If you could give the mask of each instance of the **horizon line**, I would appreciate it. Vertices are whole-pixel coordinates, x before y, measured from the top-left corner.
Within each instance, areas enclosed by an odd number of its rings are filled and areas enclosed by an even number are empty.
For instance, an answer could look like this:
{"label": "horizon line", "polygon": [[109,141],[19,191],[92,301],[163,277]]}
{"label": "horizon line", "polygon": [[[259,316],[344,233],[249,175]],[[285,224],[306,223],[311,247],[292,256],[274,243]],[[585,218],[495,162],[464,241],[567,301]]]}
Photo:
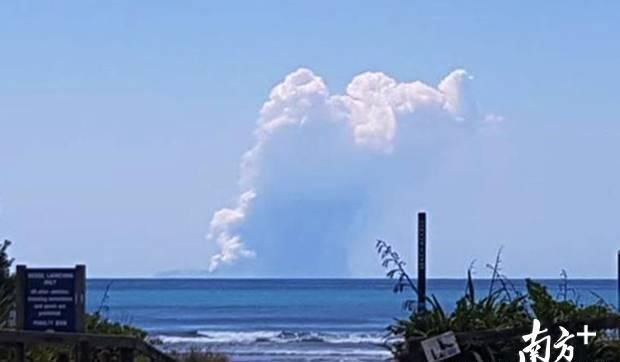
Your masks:
{"label": "horizon line", "polygon": [[[259,277],[237,276],[219,276],[215,277],[203,276],[145,276],[123,277],[116,276],[106,277],[99,276],[91,277],[87,276],[86,280],[377,280],[394,281],[396,280],[384,277],[292,277],[270,276]],[[530,276],[520,276],[518,277],[507,277],[508,280],[530,279],[537,280],[564,280],[561,276],[554,277],[542,276],[544,277]],[[619,280],[614,277],[569,277],[565,279],[570,281],[591,280]],[[463,277],[427,277],[426,280],[453,280],[457,281],[467,280],[467,276]],[[493,280],[489,277],[474,277],[473,280]],[[417,277],[412,277],[412,280],[417,280]]]}

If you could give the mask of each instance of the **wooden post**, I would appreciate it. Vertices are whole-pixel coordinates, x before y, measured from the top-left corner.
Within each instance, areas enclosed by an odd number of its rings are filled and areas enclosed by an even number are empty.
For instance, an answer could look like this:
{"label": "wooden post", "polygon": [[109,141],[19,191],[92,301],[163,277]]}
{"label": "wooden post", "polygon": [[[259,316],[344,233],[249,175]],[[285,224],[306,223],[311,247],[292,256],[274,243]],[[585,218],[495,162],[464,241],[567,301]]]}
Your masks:
{"label": "wooden post", "polygon": [[74,298],[75,304],[75,327],[77,332],[86,332],[85,311],[86,298],[85,291],[86,287],[85,282],[86,269],[85,265],[76,265],[75,270],[75,276],[74,280],[75,284],[75,294]]}
{"label": "wooden post", "polygon": [[422,312],[426,311],[426,212],[419,212],[418,215],[418,273],[417,278],[418,300],[418,306],[417,308],[418,312]]}
{"label": "wooden post", "polygon": [[[620,312],[620,250],[618,250],[617,257],[617,310],[619,314]],[[620,325],[617,329],[617,337],[620,338]]]}
{"label": "wooden post", "polygon": [[70,359],[67,353],[63,351],[58,353],[56,358],[56,362],[70,362]]}
{"label": "wooden post", "polygon": [[15,346],[15,361],[18,362],[26,362],[26,354],[25,347],[24,343],[17,343]]}
{"label": "wooden post", "polygon": [[134,358],[133,353],[134,353],[133,349],[129,348],[121,348],[120,351],[120,362],[133,362]]}
{"label": "wooden post", "polygon": [[84,341],[83,341],[79,343],[78,348],[78,358],[79,362],[90,362],[90,347],[88,342]]}
{"label": "wooden post", "polygon": [[25,310],[26,272],[26,265],[16,265],[16,279],[15,304],[16,308],[15,312],[16,324],[16,330],[23,330],[25,322]]}

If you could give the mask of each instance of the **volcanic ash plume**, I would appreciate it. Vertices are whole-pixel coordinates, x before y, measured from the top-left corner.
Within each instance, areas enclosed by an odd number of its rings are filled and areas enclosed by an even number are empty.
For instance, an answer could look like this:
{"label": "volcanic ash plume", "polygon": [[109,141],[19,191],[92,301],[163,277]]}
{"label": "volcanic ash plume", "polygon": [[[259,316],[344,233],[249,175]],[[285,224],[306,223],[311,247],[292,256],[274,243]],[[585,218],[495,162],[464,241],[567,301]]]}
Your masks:
{"label": "volcanic ash plume", "polygon": [[[451,135],[468,132],[466,126],[496,115],[479,116],[469,88],[472,77],[464,70],[454,70],[435,87],[419,81],[399,82],[382,73],[367,72],[356,76],[348,85],[344,94],[331,95],[324,81],[308,69],[300,69],[284,77],[284,81],[274,87],[260,111],[255,132],[255,144],[241,157],[240,192],[233,207],[220,209],[212,217],[208,239],[213,241],[219,249],[210,259],[210,270],[214,271],[225,264],[233,264],[244,258],[252,258],[259,272],[273,271],[273,263],[298,268],[290,254],[303,253],[308,263],[319,262],[327,273],[341,273],[343,262],[350,254],[350,243],[359,237],[359,230],[373,223],[374,215],[389,213],[378,199],[391,193],[406,193],[415,178],[425,171],[422,165],[415,166],[415,152],[426,152],[423,143],[438,143],[428,147],[440,147],[446,137],[436,135],[447,133]],[[372,178],[380,173],[390,177],[392,182]]]}

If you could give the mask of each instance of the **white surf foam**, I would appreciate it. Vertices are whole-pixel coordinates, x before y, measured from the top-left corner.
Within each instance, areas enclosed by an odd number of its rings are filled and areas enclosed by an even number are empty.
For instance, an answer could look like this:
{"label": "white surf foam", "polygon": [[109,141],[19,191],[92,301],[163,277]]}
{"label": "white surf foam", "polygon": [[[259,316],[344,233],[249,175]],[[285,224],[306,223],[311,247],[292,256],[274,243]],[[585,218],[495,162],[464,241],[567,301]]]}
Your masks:
{"label": "white surf foam", "polygon": [[162,335],[155,337],[165,344],[178,344],[182,343],[205,344],[244,344],[267,343],[279,344],[284,343],[297,343],[310,342],[332,344],[381,344],[385,341],[382,335],[374,333],[352,332],[303,332],[281,331],[207,331],[201,330],[190,336],[180,336]]}

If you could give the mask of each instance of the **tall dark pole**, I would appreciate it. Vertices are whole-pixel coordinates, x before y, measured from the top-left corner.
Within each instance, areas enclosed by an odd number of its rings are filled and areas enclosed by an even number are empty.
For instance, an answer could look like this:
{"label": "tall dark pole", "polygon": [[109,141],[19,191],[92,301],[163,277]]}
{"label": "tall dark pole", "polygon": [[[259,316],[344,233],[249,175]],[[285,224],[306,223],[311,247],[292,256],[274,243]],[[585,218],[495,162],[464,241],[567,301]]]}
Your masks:
{"label": "tall dark pole", "polygon": [[26,283],[26,265],[16,265],[16,290],[15,294],[16,312],[16,329],[20,330],[24,329],[25,321],[25,307],[26,299],[25,297],[27,288]]}
{"label": "tall dark pole", "polygon": [[418,273],[417,278],[418,300],[418,312],[422,312],[426,311],[426,240],[426,212],[418,212]]}
{"label": "tall dark pole", "polygon": [[618,297],[617,304],[619,312],[620,310],[620,250],[618,250],[617,259],[617,264],[618,262],[617,269],[618,267],[617,274],[617,284],[618,282],[617,289],[617,299]]}

